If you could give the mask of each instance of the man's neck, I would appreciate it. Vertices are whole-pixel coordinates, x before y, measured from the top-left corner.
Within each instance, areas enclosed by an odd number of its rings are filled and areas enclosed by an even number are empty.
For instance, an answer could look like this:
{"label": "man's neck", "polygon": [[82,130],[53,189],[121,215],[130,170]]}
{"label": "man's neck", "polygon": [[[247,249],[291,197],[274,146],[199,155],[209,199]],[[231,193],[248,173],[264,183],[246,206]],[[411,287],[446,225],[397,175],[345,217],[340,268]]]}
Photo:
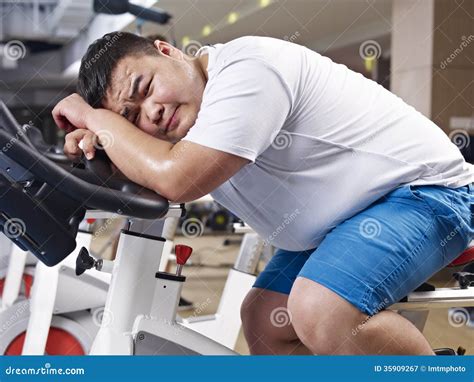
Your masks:
{"label": "man's neck", "polygon": [[208,79],[208,69],[207,71],[208,65],[208,61],[209,55],[207,54],[199,56],[195,62],[196,62],[196,68],[202,73],[203,77],[205,80],[206,83]]}

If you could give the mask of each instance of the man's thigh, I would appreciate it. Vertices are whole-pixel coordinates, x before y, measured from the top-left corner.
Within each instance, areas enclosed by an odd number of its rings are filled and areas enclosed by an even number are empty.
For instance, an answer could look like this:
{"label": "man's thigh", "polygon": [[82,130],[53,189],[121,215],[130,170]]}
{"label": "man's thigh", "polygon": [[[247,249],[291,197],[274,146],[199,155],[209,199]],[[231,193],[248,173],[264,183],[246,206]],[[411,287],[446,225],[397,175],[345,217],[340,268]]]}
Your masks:
{"label": "man's thigh", "polygon": [[397,189],[358,214],[339,225],[327,235],[320,245],[310,256],[300,271],[299,276],[312,280],[333,291],[356,307],[365,314],[372,315],[397,302],[458,256],[467,246],[472,235],[472,230],[466,222],[470,222],[469,208],[458,196],[469,189],[459,191],[438,187],[421,187],[405,186]]}
{"label": "man's thigh", "polygon": [[254,288],[276,292],[287,295],[289,294],[296,279],[302,268],[315,249],[312,249],[304,251],[290,251],[279,249],[277,249],[263,271],[259,275],[253,286]]}

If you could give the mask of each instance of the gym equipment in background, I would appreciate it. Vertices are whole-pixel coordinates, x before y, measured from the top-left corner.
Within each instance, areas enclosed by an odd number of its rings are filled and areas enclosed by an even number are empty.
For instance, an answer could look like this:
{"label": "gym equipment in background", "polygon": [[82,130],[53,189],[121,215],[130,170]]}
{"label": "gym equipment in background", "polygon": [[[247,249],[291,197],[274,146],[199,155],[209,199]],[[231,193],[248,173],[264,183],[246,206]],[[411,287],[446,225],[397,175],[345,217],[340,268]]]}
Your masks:
{"label": "gym equipment in background", "polygon": [[99,13],[115,15],[126,13],[132,14],[143,20],[154,22],[160,24],[167,24],[169,20],[172,16],[168,13],[162,10],[155,8],[147,8],[134,4],[127,0],[115,0],[111,1],[107,0],[94,0],[93,5],[94,12]]}

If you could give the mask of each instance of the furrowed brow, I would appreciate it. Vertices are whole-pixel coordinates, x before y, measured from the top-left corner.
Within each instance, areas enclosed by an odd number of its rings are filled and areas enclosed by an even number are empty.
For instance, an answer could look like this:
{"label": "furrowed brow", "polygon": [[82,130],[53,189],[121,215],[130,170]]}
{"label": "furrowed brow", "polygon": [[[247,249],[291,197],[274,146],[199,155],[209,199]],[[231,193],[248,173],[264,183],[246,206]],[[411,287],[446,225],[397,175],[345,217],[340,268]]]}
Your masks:
{"label": "furrowed brow", "polygon": [[141,76],[136,77],[133,81],[131,89],[131,93],[129,95],[129,99],[135,99],[137,95],[138,91],[139,85],[143,77],[143,75],[139,75]]}

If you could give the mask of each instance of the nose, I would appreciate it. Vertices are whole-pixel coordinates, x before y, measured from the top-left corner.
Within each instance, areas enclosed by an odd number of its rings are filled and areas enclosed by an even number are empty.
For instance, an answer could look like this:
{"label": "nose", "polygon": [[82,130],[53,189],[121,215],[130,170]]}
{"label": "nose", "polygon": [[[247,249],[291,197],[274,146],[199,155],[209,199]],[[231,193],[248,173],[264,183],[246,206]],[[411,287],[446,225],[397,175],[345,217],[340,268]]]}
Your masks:
{"label": "nose", "polygon": [[161,104],[158,104],[150,102],[143,106],[145,106],[145,112],[147,116],[147,117],[152,124],[158,125],[163,116],[164,108]]}

